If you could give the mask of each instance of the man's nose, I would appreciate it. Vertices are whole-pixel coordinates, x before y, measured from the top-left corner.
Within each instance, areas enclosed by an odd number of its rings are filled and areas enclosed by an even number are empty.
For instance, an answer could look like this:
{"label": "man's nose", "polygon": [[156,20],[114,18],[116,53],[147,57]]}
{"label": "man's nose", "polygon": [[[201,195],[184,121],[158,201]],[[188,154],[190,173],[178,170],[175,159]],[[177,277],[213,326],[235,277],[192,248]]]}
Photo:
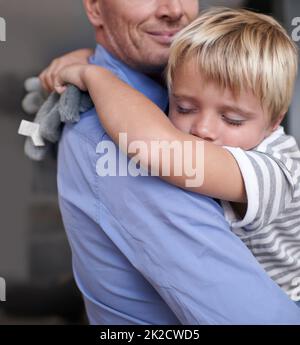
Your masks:
{"label": "man's nose", "polygon": [[181,19],[184,14],[183,4],[181,3],[185,0],[158,0],[159,4],[157,12],[157,16],[161,19],[164,19],[170,21],[177,21]]}
{"label": "man's nose", "polygon": [[204,116],[199,119],[195,120],[192,126],[191,130],[191,134],[200,138],[207,141],[214,142],[218,139],[218,127],[217,120],[213,118],[213,115],[207,115],[209,116]]}

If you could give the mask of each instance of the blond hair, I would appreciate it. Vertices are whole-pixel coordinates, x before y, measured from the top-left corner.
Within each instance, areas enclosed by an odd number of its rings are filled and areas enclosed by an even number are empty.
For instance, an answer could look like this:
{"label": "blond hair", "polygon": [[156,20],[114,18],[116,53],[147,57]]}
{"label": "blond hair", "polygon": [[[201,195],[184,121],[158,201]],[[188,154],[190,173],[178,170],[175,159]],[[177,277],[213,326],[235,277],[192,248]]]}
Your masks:
{"label": "blond hair", "polygon": [[241,9],[237,10],[221,7],[217,7],[204,12],[193,22],[177,35],[172,45],[167,70],[167,82],[170,89],[177,67],[191,59],[196,58],[196,64],[205,80],[214,81],[223,88],[229,88],[236,96],[243,90],[251,90],[259,100],[270,116],[270,123],[275,122],[279,116],[286,113],[290,104],[297,72],[298,61],[297,48],[283,27],[273,17]]}

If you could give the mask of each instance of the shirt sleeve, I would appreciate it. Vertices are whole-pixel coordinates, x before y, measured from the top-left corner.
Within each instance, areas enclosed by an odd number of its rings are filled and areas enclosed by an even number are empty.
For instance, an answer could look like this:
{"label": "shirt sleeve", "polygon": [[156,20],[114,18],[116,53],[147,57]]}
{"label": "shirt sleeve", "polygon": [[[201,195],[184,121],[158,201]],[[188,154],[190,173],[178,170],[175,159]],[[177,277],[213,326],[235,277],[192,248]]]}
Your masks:
{"label": "shirt sleeve", "polygon": [[288,178],[289,173],[282,164],[278,164],[278,161],[267,154],[256,151],[246,151],[239,148],[228,147],[224,147],[233,155],[238,164],[243,177],[247,196],[247,210],[243,220],[237,215],[229,202],[225,201],[220,201],[224,210],[225,216],[231,227],[234,231],[243,235],[248,232],[258,231],[269,224],[276,219],[279,215],[287,206],[291,202],[293,193],[293,186],[290,178]]}

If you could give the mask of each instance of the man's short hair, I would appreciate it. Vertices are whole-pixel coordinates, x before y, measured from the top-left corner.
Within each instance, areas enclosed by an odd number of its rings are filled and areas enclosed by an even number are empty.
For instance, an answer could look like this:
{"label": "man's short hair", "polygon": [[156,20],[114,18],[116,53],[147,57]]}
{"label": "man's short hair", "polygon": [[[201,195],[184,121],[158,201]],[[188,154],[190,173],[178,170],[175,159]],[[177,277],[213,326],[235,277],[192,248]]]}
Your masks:
{"label": "man's short hair", "polygon": [[259,99],[270,116],[270,122],[274,123],[279,116],[286,113],[291,102],[298,64],[297,48],[283,27],[273,17],[241,9],[236,10],[222,7],[218,7],[206,11],[193,22],[177,35],[172,45],[167,72],[167,82],[170,89],[177,67],[193,58],[205,80],[214,81],[223,88],[229,88],[236,96],[243,90],[251,90]]}

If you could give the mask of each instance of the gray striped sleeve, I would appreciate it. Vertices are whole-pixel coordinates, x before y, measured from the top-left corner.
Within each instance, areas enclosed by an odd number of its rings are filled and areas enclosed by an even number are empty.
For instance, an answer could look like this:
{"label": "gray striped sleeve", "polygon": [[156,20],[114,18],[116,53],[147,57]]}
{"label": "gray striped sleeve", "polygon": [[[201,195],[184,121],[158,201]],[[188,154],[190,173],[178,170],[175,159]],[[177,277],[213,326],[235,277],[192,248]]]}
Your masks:
{"label": "gray striped sleeve", "polygon": [[238,148],[227,148],[237,161],[243,177],[245,185],[248,201],[247,213],[243,219],[231,219],[231,225],[233,229],[243,228],[243,231],[249,231],[254,232],[258,231],[277,218],[284,210],[291,200],[292,196],[292,191],[290,183],[281,168],[276,161],[268,155],[261,152],[253,151],[245,151]]}

